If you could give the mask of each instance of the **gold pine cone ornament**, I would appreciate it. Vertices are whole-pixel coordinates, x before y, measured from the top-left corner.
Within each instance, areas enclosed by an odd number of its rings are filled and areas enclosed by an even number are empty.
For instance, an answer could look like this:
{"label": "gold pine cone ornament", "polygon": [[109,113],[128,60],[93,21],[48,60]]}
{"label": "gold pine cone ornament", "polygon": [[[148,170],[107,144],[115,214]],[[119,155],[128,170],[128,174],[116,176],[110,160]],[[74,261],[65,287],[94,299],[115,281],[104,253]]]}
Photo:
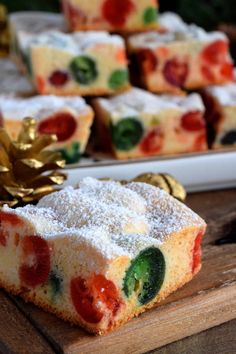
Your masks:
{"label": "gold pine cone ornament", "polygon": [[0,207],[4,204],[8,204],[9,206],[22,205],[29,203],[36,202],[42,197],[56,190],[55,186],[63,184],[66,178],[66,175],[56,170],[65,167],[65,162],[62,158],[60,153],[47,149],[51,144],[56,142],[57,139],[55,135],[42,135],[38,136],[36,128],[36,121],[32,118],[25,118],[22,124],[22,128],[19,134],[17,141],[12,141],[4,128],[0,128]]}

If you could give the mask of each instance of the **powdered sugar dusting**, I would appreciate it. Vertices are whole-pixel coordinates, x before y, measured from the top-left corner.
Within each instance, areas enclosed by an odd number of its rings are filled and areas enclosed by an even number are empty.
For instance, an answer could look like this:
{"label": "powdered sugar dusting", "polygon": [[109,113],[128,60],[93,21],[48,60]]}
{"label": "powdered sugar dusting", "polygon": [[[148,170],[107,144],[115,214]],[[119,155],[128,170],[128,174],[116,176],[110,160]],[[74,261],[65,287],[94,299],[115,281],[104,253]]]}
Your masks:
{"label": "powdered sugar dusting", "polygon": [[66,229],[65,228],[65,227],[58,217],[58,215],[50,208],[38,208],[32,205],[28,205],[24,207],[18,207],[18,208],[14,210],[10,209],[6,204],[3,208],[3,211],[9,212],[10,211],[15,211],[16,214],[25,219],[38,231],[36,232],[43,235],[47,234],[60,232]]}
{"label": "powdered sugar dusting", "polygon": [[0,95],[0,111],[3,117],[17,120],[20,120],[28,116],[32,116],[36,119],[42,119],[59,111],[68,110],[76,114],[80,114],[90,110],[90,108],[82,97],[69,97],[71,96],[63,97],[58,97],[53,95],[41,96],[37,96],[29,98],[21,98],[8,95]]}
{"label": "powdered sugar dusting", "polygon": [[[120,188],[124,189],[117,184],[111,183],[100,182],[98,181],[96,186],[90,181],[93,179],[88,179],[88,183],[84,180],[79,188],[75,189],[71,187],[68,187],[58,193],[54,193],[42,199],[38,204],[38,208],[50,208],[54,210],[58,216],[63,222],[67,228],[74,228],[79,229],[85,227],[94,227],[103,228],[105,232],[109,232],[110,234],[122,232],[127,233],[127,234],[137,232],[147,233],[149,230],[149,225],[144,212],[141,213],[139,208],[131,205],[126,204],[125,198],[123,198],[124,202],[122,204],[122,200],[108,198],[117,187],[118,191]],[[146,202],[132,191],[128,191],[127,195],[130,196],[132,193],[141,206]],[[97,193],[96,190],[101,184],[103,188],[98,188]]]}
{"label": "powdered sugar dusting", "polygon": [[221,86],[220,85],[210,86],[206,88],[206,91],[212,95],[218,100],[221,105],[226,106],[235,106],[236,104],[236,83],[232,82],[234,83],[231,83]]}
{"label": "powdered sugar dusting", "polygon": [[109,114],[114,121],[117,117],[121,118],[125,118],[131,116],[138,116],[142,113],[143,114],[156,114],[160,112],[160,111],[174,109],[180,111],[181,113],[185,113],[191,110],[197,110],[203,113],[205,109],[200,95],[196,93],[190,94],[187,96],[161,95],[157,95],[138,88],[133,88],[127,92],[120,94],[110,98],[99,98],[95,100],[104,109],[109,112]]}
{"label": "powdered sugar dusting", "polygon": [[20,31],[18,35],[18,39],[21,47],[26,54],[32,47],[40,46],[56,48],[67,51],[74,54],[80,54],[86,51],[90,48],[97,45],[105,44],[109,44],[117,46],[124,48],[125,43],[122,37],[118,35],[109,34],[108,32],[104,31],[94,32],[96,31],[77,32],[70,34],[65,33],[55,30],[51,30],[49,31],[45,31],[41,33],[33,34],[28,32]]}
{"label": "powdered sugar dusting", "polygon": [[79,244],[90,245],[93,249],[97,249],[106,259],[113,259],[119,255],[134,256],[142,250],[150,246],[158,246],[174,233],[188,227],[205,225],[204,221],[187,207],[173,198],[164,191],[144,183],[131,183],[123,186],[116,182],[106,181],[99,181],[93,178],[86,178],[78,183],[77,188],[68,187],[59,192],[53,193],[41,199],[37,206],[28,206],[24,208],[17,208],[14,212],[28,220],[33,224],[37,233],[48,239],[63,236],[71,237]]}
{"label": "powdered sugar dusting", "polygon": [[131,183],[126,186],[126,188],[130,188],[131,190],[135,191],[142,196],[147,200],[147,217],[149,221],[150,227],[150,232],[149,237],[155,238],[162,243],[166,240],[167,237],[173,233],[178,232],[184,228],[195,226],[204,226],[205,224],[203,220],[195,213],[185,205],[177,200],[169,196],[169,194],[163,190],[144,183]]}
{"label": "powdered sugar dusting", "polygon": [[151,31],[147,32],[130,36],[128,40],[129,45],[133,48],[146,48],[144,47],[153,48],[163,46],[163,43],[166,44],[177,42],[189,41],[194,42],[212,42],[216,40],[223,40],[228,41],[227,37],[224,33],[219,31],[209,32],[206,31],[202,28],[193,24],[188,25],[181,20],[181,18],[168,14],[167,16],[163,16],[161,25],[168,31],[161,33]]}

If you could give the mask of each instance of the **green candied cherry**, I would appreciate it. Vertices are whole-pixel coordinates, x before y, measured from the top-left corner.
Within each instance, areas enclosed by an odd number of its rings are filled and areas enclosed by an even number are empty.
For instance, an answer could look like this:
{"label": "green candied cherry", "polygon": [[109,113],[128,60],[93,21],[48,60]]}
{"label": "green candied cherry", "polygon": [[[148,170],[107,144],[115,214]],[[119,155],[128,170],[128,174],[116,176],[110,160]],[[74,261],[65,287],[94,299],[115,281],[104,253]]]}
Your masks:
{"label": "green candied cherry", "polygon": [[128,151],[135,147],[140,141],[143,135],[144,131],[143,127],[138,118],[134,117],[128,117],[121,120],[115,125],[111,125],[111,129],[112,141],[115,147],[120,150],[124,151]]}
{"label": "green candied cherry", "polygon": [[79,55],[72,60],[69,67],[72,75],[74,77],[75,81],[83,85],[88,85],[92,83],[97,79],[98,73],[96,63],[92,58],[84,55]]}
{"label": "green candied cherry", "polygon": [[62,157],[66,162],[66,164],[72,164],[80,161],[81,156],[80,149],[80,143],[74,141],[71,145],[70,147],[66,147],[59,149],[60,154],[61,152]]}
{"label": "green candied cherry", "polygon": [[157,19],[157,12],[156,8],[152,7],[147,7],[149,8],[146,8],[143,14],[143,20],[144,24],[149,25],[147,24],[154,23],[155,23]]}
{"label": "green candied cherry", "polygon": [[159,248],[152,247],[143,251],[132,261],[130,266],[126,273],[124,280],[123,286],[123,290],[128,299],[134,292],[137,293],[138,301],[142,306],[150,302],[157,294],[161,288],[164,280],[165,274],[165,259]]}
{"label": "green candied cherry", "polygon": [[54,271],[52,271],[49,276],[49,282],[51,297],[53,301],[55,300],[57,296],[61,295],[62,291],[62,287],[63,281],[62,277],[56,272]]}
{"label": "green candied cherry", "polygon": [[119,69],[114,71],[113,71],[108,80],[108,84],[110,89],[114,90],[118,90],[124,86],[128,81],[128,71],[123,69]]}

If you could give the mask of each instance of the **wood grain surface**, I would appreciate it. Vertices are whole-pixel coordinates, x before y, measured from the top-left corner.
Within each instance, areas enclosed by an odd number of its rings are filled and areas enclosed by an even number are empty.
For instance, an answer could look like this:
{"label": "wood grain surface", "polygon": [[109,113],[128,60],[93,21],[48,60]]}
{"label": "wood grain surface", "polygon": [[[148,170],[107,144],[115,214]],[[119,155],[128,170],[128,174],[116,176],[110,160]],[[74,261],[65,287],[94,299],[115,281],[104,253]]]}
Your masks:
{"label": "wood grain surface", "polygon": [[55,353],[51,346],[48,342],[40,333],[36,331],[34,327],[21,312],[21,311],[17,309],[4,291],[0,291],[0,353],[13,353],[22,354],[37,353],[41,354],[42,353],[48,354]]}
{"label": "wood grain surface", "polygon": [[220,354],[234,354],[236,351],[236,320],[233,320],[221,325],[202,332],[197,335],[185,338],[180,341],[172,343],[164,347],[160,348],[148,353],[149,354],[211,354],[215,353]]}
{"label": "wood grain surface", "polygon": [[[149,311],[134,319],[118,330],[104,337],[93,337],[77,327],[73,327],[68,324],[24,301],[19,298],[11,296],[11,300],[28,321],[51,345],[59,353],[110,353],[114,354],[125,353],[144,353],[200,332],[236,318],[236,244],[231,244],[220,246],[215,246],[215,240],[230,232],[235,233],[231,226],[235,225],[236,213],[236,190],[193,194],[188,197],[187,204],[208,221],[208,231],[204,241],[203,258],[203,268],[199,275],[191,282],[165,300],[161,305]],[[172,353],[183,353],[177,351]]]}

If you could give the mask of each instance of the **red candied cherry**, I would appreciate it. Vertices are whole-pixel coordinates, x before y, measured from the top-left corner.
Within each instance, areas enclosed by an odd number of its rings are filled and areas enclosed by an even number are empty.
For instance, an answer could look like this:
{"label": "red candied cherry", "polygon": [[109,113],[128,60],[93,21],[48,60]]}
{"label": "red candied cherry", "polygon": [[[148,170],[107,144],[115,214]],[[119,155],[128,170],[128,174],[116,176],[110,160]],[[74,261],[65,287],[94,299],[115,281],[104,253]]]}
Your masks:
{"label": "red candied cherry", "polygon": [[183,87],[186,80],[189,72],[189,68],[188,63],[179,61],[177,58],[173,58],[175,59],[168,60],[165,64],[163,70],[163,74],[167,82],[174,86],[179,87]]}
{"label": "red candied cherry", "polygon": [[234,67],[232,63],[225,62],[227,63],[222,64],[220,68],[220,72],[222,76],[226,79],[230,81],[232,80],[233,82],[234,76]]}
{"label": "red candied cherry", "polygon": [[95,275],[93,278],[92,283],[93,287],[99,298],[104,304],[106,304],[107,308],[112,311],[112,313],[114,316],[117,312],[120,306],[119,295],[117,290],[113,282],[109,280],[108,280],[102,275]]}
{"label": "red candied cherry", "polygon": [[118,292],[115,286],[112,281],[108,280],[102,275],[96,275],[87,281],[80,277],[75,278],[71,280],[71,284],[70,288],[72,301],[78,314],[86,321],[90,323],[98,323],[103,319],[103,314],[102,310],[98,308],[98,304],[105,306],[115,315],[120,305],[119,297]]}
{"label": "red candied cherry", "polygon": [[192,267],[192,272],[194,273],[195,271],[199,266],[201,262],[201,257],[202,253],[201,248],[201,244],[204,232],[200,231],[197,236],[195,240],[193,250]]}
{"label": "red candied cherry", "polygon": [[42,238],[38,236],[25,236],[21,243],[22,255],[23,262],[19,269],[19,273],[20,279],[22,284],[31,287],[35,287],[47,281],[49,276],[50,268],[50,252],[49,247],[47,241]]}
{"label": "red candied cherry", "polygon": [[7,234],[5,233],[4,232],[2,228],[2,224],[9,224],[12,226],[16,226],[21,224],[22,222],[20,218],[16,215],[12,213],[4,212],[0,212],[0,245],[4,246],[5,248],[7,241]]}
{"label": "red candied cherry", "polygon": [[111,25],[118,28],[122,27],[125,25],[126,21],[129,16],[135,9],[134,3],[130,0],[118,0],[120,1],[114,0],[105,0],[102,6],[102,13],[105,20]]}
{"label": "red candied cherry", "polygon": [[193,144],[193,151],[202,151],[207,149],[207,135],[205,130],[204,132],[197,136]]}
{"label": "red candied cherry", "polygon": [[16,226],[22,223],[21,219],[15,214],[6,212],[5,211],[3,212],[4,211],[0,212],[0,226],[2,222],[10,224],[12,226]]}
{"label": "red candied cherry", "polygon": [[154,154],[160,152],[160,151],[162,148],[163,143],[164,139],[164,135],[160,127],[156,127],[148,133],[144,138],[141,143],[140,146],[141,151],[145,154]]}
{"label": "red candied cherry", "polygon": [[205,129],[205,122],[201,112],[197,111],[191,111],[193,112],[188,112],[183,115],[181,119],[181,125],[185,130],[193,132]]}
{"label": "red candied cherry", "polygon": [[202,54],[201,54],[203,59],[210,64],[219,64],[223,63],[228,52],[228,44],[226,41],[222,40],[217,40],[215,41],[203,49]]}
{"label": "red candied cherry", "polygon": [[62,142],[67,140],[71,138],[73,135],[77,127],[77,123],[75,119],[72,114],[65,112],[59,112],[54,115],[49,117],[45,119],[39,123],[38,128],[39,133],[44,134],[56,134],[57,137],[59,142]]}
{"label": "red candied cherry", "polygon": [[70,288],[72,301],[78,314],[86,321],[90,323],[99,323],[101,320],[103,316],[102,312],[95,308],[94,303],[94,298],[86,282],[83,278],[79,277],[72,279]]}
{"label": "red candied cherry", "polygon": [[57,70],[53,72],[49,78],[49,81],[53,86],[60,87],[64,85],[68,82],[69,78],[69,76],[67,72],[59,70]]}
{"label": "red candied cherry", "polygon": [[211,68],[206,65],[201,65],[201,72],[204,78],[205,79],[210,82],[214,82],[215,78],[214,73],[211,69]]}
{"label": "red candied cherry", "polygon": [[143,70],[145,74],[148,74],[156,70],[156,69],[158,65],[158,61],[156,56],[152,50],[148,49],[142,49],[138,51],[137,55],[138,61],[142,67]]}

